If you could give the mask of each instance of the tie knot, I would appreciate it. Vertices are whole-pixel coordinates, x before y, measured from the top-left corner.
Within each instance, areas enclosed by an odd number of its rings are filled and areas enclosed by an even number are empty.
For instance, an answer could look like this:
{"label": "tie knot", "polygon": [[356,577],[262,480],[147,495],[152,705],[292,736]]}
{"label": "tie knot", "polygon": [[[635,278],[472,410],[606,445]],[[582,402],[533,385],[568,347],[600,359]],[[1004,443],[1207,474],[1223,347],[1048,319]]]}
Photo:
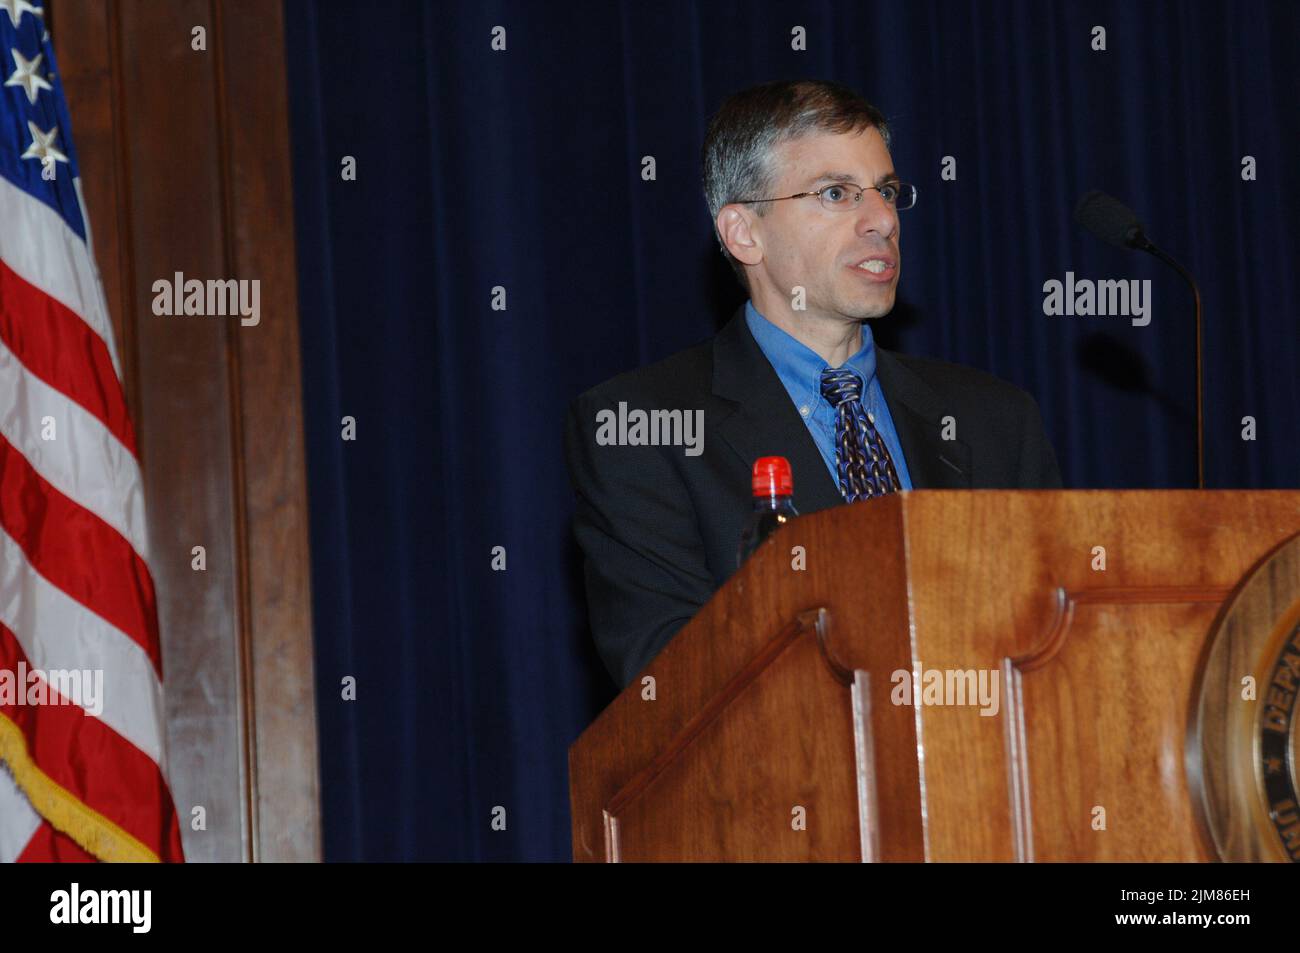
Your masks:
{"label": "tie knot", "polygon": [[821,393],[834,408],[845,402],[861,399],[862,384],[858,375],[848,368],[833,369],[828,367],[822,371],[821,380]]}

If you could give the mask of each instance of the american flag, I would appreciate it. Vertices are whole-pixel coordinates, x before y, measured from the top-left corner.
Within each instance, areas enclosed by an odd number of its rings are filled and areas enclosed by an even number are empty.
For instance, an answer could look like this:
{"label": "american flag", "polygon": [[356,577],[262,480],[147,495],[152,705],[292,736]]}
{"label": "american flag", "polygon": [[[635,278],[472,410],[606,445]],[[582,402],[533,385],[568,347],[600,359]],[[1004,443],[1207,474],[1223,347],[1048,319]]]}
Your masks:
{"label": "american flag", "polygon": [[[162,665],[155,595],[149,566],[141,474],[102,285],[95,265],[66,104],[42,8],[27,0],[0,0],[0,766],[0,860],[183,860],[182,846],[166,770]],[[102,678],[100,698],[92,698],[95,677]]]}

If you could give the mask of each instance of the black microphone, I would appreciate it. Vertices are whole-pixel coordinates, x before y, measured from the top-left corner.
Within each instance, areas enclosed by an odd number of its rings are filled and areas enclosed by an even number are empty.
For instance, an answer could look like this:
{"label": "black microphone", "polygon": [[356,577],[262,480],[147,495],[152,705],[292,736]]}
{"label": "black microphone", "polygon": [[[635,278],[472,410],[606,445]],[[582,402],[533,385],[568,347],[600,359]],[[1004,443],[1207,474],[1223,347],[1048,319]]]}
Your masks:
{"label": "black microphone", "polygon": [[1079,199],[1074,212],[1075,221],[1095,236],[1116,247],[1147,252],[1176,270],[1190,286],[1194,300],[1195,327],[1197,462],[1197,484],[1199,489],[1204,489],[1203,366],[1202,359],[1202,309],[1199,288],[1191,274],[1179,263],[1153,243],[1146,237],[1144,227],[1133,211],[1113,197],[1103,192],[1094,190],[1086,193]]}

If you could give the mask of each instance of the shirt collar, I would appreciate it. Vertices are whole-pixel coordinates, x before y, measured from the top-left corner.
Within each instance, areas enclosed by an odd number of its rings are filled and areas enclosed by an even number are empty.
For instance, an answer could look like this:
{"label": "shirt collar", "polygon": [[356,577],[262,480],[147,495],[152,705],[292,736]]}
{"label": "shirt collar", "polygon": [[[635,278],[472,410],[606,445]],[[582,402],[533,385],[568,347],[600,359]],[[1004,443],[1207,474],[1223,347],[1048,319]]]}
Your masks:
{"label": "shirt collar", "polygon": [[[746,304],[745,310],[747,326],[761,349],[798,405],[821,400],[821,373],[829,365],[813,350],[761,315],[750,300]],[[875,375],[876,359],[873,336],[868,322],[862,322],[862,348],[842,365],[856,372],[863,382],[863,400],[866,401],[867,389]]]}

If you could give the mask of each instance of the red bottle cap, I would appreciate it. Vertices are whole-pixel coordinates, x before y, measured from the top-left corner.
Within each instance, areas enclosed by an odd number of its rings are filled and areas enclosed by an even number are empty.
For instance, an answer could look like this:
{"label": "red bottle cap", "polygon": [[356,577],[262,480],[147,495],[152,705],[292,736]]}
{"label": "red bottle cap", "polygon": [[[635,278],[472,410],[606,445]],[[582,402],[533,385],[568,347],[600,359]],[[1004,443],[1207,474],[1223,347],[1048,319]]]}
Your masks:
{"label": "red bottle cap", "polygon": [[779,456],[770,456],[757,459],[753,465],[752,478],[752,490],[754,497],[787,496],[792,495],[793,489],[791,469],[787,459]]}

